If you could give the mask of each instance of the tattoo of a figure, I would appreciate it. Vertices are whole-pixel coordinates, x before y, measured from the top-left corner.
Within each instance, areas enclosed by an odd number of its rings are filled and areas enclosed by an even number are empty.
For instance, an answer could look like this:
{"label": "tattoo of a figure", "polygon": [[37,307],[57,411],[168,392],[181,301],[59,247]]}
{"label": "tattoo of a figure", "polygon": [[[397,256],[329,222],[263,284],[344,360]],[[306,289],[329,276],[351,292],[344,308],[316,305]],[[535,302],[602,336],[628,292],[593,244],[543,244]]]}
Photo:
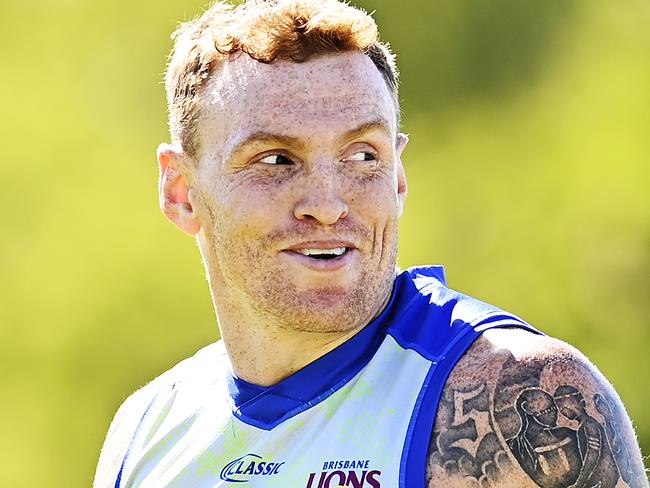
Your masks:
{"label": "tattoo of a figure", "polygon": [[[603,391],[586,398],[584,383],[579,379],[588,375],[580,366],[566,361],[559,366],[573,374],[561,375],[563,382],[554,385],[550,371],[554,365],[535,361],[519,362],[510,356],[504,363],[494,391],[490,391],[487,382],[460,388],[446,387],[441,397],[429,451],[427,481],[442,478],[462,481],[465,485],[483,488],[501,486],[500,481],[511,481],[519,475],[526,477],[529,485],[544,488],[612,488],[624,486],[639,488],[646,486],[645,474],[635,466],[625,441],[621,437],[620,414]],[[571,385],[565,378],[576,379]]]}
{"label": "tattoo of a figure", "polygon": [[621,438],[620,432],[623,430],[616,420],[613,404],[604,396],[600,394],[595,394],[593,399],[596,410],[601,414],[605,421],[606,436],[609,441],[612,452],[620,474],[625,483],[633,487],[640,487],[642,484],[635,484],[635,476],[631,457],[626,444]]}

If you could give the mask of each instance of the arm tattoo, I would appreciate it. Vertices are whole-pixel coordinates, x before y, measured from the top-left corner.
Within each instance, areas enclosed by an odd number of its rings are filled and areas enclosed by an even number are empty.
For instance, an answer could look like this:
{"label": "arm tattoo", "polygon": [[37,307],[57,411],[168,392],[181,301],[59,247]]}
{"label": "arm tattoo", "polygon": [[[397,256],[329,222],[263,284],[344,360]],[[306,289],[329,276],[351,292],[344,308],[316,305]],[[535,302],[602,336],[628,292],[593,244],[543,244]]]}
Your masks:
{"label": "arm tattoo", "polygon": [[451,381],[443,391],[430,444],[426,483],[437,486],[436,481],[445,480],[453,481],[462,486],[481,488],[508,486],[537,486],[543,488],[613,488],[617,487],[642,488],[648,486],[643,466],[631,456],[624,434],[625,415],[604,389],[594,389],[595,382],[585,381],[592,375],[575,361],[565,359],[555,363],[539,360],[517,361],[510,353],[501,366],[496,383],[477,377],[475,382],[459,385]]}

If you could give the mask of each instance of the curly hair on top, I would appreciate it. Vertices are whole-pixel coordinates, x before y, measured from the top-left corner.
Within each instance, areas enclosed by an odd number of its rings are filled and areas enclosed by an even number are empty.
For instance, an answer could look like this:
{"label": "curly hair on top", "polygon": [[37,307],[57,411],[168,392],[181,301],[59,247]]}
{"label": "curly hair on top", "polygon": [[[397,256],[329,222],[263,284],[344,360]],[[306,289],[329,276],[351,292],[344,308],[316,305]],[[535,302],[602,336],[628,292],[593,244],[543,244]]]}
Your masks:
{"label": "curly hair on top", "polygon": [[233,54],[244,53],[261,63],[271,63],[275,60],[308,61],[313,55],[349,51],[364,52],[373,62],[384,78],[394,100],[399,118],[398,89],[398,72],[389,46],[379,41],[377,27],[372,17],[364,11],[338,0],[248,0],[237,6],[219,0],[196,19],[181,24],[172,36],[174,43],[165,77],[169,115],[169,127],[172,140],[180,145],[186,154],[194,156],[198,150],[195,134],[200,107],[199,92],[219,64]]}

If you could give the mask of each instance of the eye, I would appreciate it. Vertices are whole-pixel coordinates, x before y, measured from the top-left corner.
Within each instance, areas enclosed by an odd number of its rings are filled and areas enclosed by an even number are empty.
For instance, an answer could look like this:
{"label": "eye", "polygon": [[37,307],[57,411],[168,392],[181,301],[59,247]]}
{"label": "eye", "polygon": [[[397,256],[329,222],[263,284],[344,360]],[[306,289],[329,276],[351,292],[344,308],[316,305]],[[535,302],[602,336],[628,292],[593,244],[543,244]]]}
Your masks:
{"label": "eye", "polygon": [[294,162],[286,156],[279,154],[270,154],[258,160],[258,162],[271,165],[290,165]]}
{"label": "eye", "polygon": [[353,154],[349,157],[346,158],[346,160],[351,161],[374,161],[378,158],[373,153],[365,151],[361,151]]}

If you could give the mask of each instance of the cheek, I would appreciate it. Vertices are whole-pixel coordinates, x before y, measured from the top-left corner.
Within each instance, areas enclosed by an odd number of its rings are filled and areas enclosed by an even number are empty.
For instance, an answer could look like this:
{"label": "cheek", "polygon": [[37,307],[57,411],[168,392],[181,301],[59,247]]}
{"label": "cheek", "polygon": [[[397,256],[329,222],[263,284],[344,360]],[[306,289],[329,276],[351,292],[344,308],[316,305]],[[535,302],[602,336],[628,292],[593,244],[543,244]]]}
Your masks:
{"label": "cheek", "polygon": [[285,215],[289,215],[290,200],[286,182],[275,181],[279,178],[247,178],[246,181],[238,181],[223,187],[219,198],[215,202],[216,210],[214,214],[218,223],[215,227],[221,229],[224,235],[242,239],[259,239],[271,229],[279,225],[283,220]]}
{"label": "cheek", "polygon": [[399,201],[395,181],[392,174],[388,172],[374,173],[356,177],[350,180],[351,183],[348,190],[350,196],[349,203],[354,207],[363,209],[364,213],[371,215],[375,215],[378,220],[391,220],[399,216]]}

